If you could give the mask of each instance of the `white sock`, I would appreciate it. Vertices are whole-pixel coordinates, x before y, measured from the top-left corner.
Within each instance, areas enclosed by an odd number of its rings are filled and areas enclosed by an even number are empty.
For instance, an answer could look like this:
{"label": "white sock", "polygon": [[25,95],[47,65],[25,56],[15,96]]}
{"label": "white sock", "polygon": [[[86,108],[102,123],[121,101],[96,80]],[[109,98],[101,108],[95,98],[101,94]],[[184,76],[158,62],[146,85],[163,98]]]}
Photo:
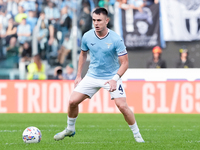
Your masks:
{"label": "white sock", "polygon": [[132,130],[133,134],[135,134],[139,133],[139,129],[136,122],[132,125],[129,125],[130,129]]}
{"label": "white sock", "polygon": [[72,118],[68,117],[67,122],[67,129],[71,131],[75,131],[75,125],[77,117],[76,118]]}

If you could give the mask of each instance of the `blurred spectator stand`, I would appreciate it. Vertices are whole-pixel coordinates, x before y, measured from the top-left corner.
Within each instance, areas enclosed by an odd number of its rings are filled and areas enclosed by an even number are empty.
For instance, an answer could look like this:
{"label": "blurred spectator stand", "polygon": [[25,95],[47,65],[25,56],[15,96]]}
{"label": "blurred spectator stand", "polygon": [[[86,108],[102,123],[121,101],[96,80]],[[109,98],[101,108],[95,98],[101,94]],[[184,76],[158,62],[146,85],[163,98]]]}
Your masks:
{"label": "blurred spectator stand", "polygon": [[13,18],[10,18],[8,22],[8,27],[6,29],[6,38],[5,36],[6,44],[5,42],[6,46],[9,45],[10,40],[13,36],[14,37],[17,39],[17,25],[14,24],[14,22]]}
{"label": "blurred spectator stand", "polygon": [[5,59],[1,60],[0,63],[0,68],[18,68],[19,56],[18,58],[19,47],[16,46],[17,41],[15,37],[12,37],[10,40],[10,42],[8,46],[7,48],[6,46],[6,52]]}
{"label": "blurred spectator stand", "polygon": [[48,3],[48,7],[47,5],[44,9],[45,15],[47,18],[51,23],[51,24],[55,24],[59,19],[60,17],[60,13],[58,9],[54,3],[50,1]]}
{"label": "blurred spectator stand", "polygon": [[28,12],[31,11],[36,11],[36,3],[34,1],[30,0],[23,0],[19,2],[19,6],[22,6],[23,7],[26,14],[28,15]]}
{"label": "blurred spectator stand", "polygon": [[24,17],[21,22],[18,26],[17,30],[18,40],[19,44],[22,44],[26,41],[30,41],[31,39],[31,26],[30,25],[26,23],[26,19]]}
{"label": "blurred spectator stand", "polygon": [[18,0],[7,0],[7,13],[11,15],[13,17],[17,15],[18,13]]}
{"label": "blurred spectator stand", "polygon": [[24,62],[30,62],[31,60],[32,52],[32,48],[30,42],[27,42],[27,41],[23,44],[22,48],[21,57],[21,61]]}
{"label": "blurred spectator stand", "polygon": [[22,6],[18,6],[18,13],[15,17],[15,22],[19,24],[20,22],[21,24],[22,19],[26,18],[29,16],[25,13],[24,12],[24,8]]}
{"label": "blurred spectator stand", "polygon": [[32,33],[35,26],[36,26],[38,18],[37,20],[36,16],[35,11],[32,11],[32,10],[28,12],[28,16],[26,20],[27,22],[27,24],[29,24],[31,28],[31,33]]}
{"label": "blurred spectator stand", "polygon": [[57,66],[56,68],[55,66],[54,73],[54,78],[53,79],[59,80],[63,80],[64,78],[63,79],[63,74],[62,67],[61,66]]}
{"label": "blurred spectator stand", "polygon": [[67,60],[71,60],[71,53],[73,45],[72,37],[71,39],[69,32],[66,36],[65,34],[65,38],[61,47],[58,51],[58,55],[57,60],[58,63],[63,66],[65,64],[63,63],[68,63]]}
{"label": "blurred spectator stand", "polygon": [[78,25],[81,31],[82,35],[82,37],[84,33],[88,31],[92,28],[92,19],[89,8],[88,6],[84,6],[83,8],[83,12],[81,14],[79,18]]}
{"label": "blurred spectator stand", "polygon": [[58,23],[58,27],[57,29],[62,32],[59,33],[63,35],[61,35],[61,39],[59,43],[60,44],[62,44],[64,39],[65,35],[71,31],[72,24],[72,20],[69,15],[68,13],[68,9],[67,7],[63,7],[61,11],[61,15],[60,19]]}
{"label": "blurred spectator stand", "polygon": [[153,48],[152,52],[153,56],[151,60],[147,63],[147,68],[167,68],[166,63],[165,61],[161,59],[162,49],[158,46],[157,46]]}
{"label": "blurred spectator stand", "polygon": [[76,76],[76,73],[72,64],[71,63],[66,66],[66,71],[63,75],[65,80],[75,80]]}
{"label": "blurred spectator stand", "polygon": [[39,54],[35,55],[33,58],[33,62],[31,63],[27,66],[28,72],[27,79],[30,80],[45,80],[47,78],[46,75],[45,70],[45,66],[42,62],[41,58],[40,58]]}
{"label": "blurred spectator stand", "polygon": [[189,54],[188,49],[184,48],[185,49],[180,49],[179,52],[180,56],[179,54],[180,57],[176,64],[176,68],[193,68],[194,66],[191,60],[190,60],[188,56],[189,56]]}
{"label": "blurred spectator stand", "polygon": [[42,53],[46,53],[47,46],[49,33],[48,27],[47,23],[46,25],[44,20],[43,19],[37,33],[38,50],[38,51],[42,56],[43,58],[43,55],[47,55],[46,54],[42,54]]}
{"label": "blurred spectator stand", "polygon": [[145,6],[149,6],[153,4],[156,4],[160,1],[158,0],[144,0],[144,2]]}

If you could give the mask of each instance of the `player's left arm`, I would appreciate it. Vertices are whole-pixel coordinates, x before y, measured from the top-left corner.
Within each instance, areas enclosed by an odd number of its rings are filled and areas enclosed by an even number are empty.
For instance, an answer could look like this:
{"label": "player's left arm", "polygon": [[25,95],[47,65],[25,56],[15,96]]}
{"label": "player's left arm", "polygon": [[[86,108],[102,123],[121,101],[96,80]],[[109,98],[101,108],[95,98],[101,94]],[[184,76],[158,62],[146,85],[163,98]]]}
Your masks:
{"label": "player's left arm", "polygon": [[124,54],[126,55],[120,56],[118,57],[120,62],[120,67],[117,73],[119,76],[120,77],[125,73],[128,68],[129,64],[128,58],[128,54]]}
{"label": "player's left arm", "polygon": [[[116,41],[115,45],[116,49],[116,50],[120,64],[120,68],[118,70],[117,74],[113,77],[115,81],[116,80],[117,81],[126,71],[128,69],[129,63],[128,58],[128,54],[124,43],[122,39],[120,38],[119,37]],[[120,76],[117,76],[118,75]]]}
{"label": "player's left arm", "polygon": [[126,53],[125,55],[119,56],[120,65],[120,69],[119,67],[117,74],[110,80],[105,83],[106,84],[108,83],[110,86],[109,92],[112,92],[116,90],[117,86],[117,79],[118,81],[120,77],[125,73],[128,68],[129,64],[128,58],[128,54]]}

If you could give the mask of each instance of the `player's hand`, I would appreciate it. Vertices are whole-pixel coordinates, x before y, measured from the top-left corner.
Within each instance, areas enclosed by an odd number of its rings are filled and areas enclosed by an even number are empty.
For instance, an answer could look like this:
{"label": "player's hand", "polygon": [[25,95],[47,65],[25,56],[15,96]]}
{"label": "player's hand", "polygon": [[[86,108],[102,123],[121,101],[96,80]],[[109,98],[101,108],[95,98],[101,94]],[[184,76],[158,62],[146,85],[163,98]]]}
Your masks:
{"label": "player's hand", "polygon": [[82,79],[81,77],[76,77],[75,81],[74,82],[74,86],[76,87]]}
{"label": "player's hand", "polygon": [[110,80],[106,82],[105,85],[107,84],[111,85],[110,86],[109,92],[112,92],[116,90],[117,86],[117,81],[113,80]]}

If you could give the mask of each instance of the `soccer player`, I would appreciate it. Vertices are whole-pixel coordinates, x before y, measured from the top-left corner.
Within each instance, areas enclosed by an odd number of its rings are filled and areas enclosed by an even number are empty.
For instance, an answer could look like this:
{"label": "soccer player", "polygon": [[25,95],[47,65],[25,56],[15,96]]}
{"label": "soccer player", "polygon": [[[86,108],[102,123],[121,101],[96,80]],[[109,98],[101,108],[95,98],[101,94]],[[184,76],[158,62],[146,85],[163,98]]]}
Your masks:
{"label": "soccer player", "polygon": [[[144,141],[140,133],[133,113],[128,106],[126,102],[126,96],[122,81],[120,77],[123,75],[128,68],[128,55],[123,41],[120,36],[113,31],[108,29],[107,25],[109,21],[107,9],[103,8],[97,8],[93,11],[92,16],[94,28],[90,30],[83,35],[81,47],[82,50],[80,54],[78,66],[77,76],[75,80],[75,88],[71,95],[69,102],[68,115],[67,124],[67,128],[61,132],[57,133],[54,137],[55,140],[61,140],[68,136],[70,137],[75,135],[75,124],[78,114],[78,105],[87,98],[91,98],[101,87],[109,91],[112,99],[114,100],[116,105],[119,109],[123,115],[134,135],[136,142],[144,142]],[[82,80],[81,75],[83,66],[86,61],[88,50],[91,58],[88,72]]]}

